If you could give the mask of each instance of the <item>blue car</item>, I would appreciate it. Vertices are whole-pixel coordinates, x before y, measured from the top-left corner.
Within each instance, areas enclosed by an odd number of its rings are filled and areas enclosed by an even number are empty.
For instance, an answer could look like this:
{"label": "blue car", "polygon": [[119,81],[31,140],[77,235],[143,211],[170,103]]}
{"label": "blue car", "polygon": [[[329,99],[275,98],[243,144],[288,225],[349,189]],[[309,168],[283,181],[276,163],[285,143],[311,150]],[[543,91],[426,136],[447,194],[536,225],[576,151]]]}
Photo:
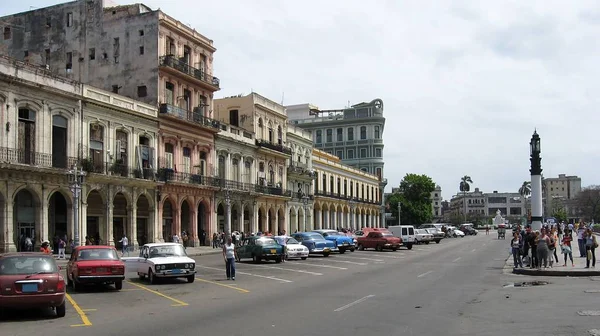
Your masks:
{"label": "blue car", "polygon": [[321,230],[316,230],[312,231],[320,234],[327,240],[335,242],[340,254],[342,254],[349,250],[349,251],[354,252],[356,247],[355,243],[353,238],[347,236],[335,230],[327,229],[323,229]]}
{"label": "blue car", "polygon": [[325,258],[329,256],[331,252],[337,252],[339,251],[335,243],[336,242],[326,240],[322,235],[316,232],[301,232],[299,233],[295,233],[291,235],[294,238],[309,249],[309,254],[322,254]]}

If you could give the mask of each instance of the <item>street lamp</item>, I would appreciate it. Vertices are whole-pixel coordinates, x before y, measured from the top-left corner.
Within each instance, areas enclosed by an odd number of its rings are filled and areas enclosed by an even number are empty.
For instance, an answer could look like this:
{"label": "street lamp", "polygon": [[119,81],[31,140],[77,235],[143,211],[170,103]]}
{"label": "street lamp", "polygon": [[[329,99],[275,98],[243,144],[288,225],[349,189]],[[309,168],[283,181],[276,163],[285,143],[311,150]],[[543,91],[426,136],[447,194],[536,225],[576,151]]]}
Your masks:
{"label": "street lamp", "polygon": [[302,198],[302,202],[304,207],[304,226],[302,232],[304,232],[306,231],[307,223],[307,217],[308,215],[307,210],[307,206],[309,198],[305,193]]}
{"label": "street lamp", "polygon": [[231,190],[227,187],[224,192],[225,194],[226,213],[225,224],[225,232],[227,237],[230,237],[232,232],[231,231]]}
{"label": "street lamp", "polygon": [[74,245],[75,247],[79,246],[80,242],[79,231],[79,200],[82,187],[86,176],[86,172],[78,168],[76,164],[67,173],[70,189],[73,194],[74,198],[73,207],[74,229]]}

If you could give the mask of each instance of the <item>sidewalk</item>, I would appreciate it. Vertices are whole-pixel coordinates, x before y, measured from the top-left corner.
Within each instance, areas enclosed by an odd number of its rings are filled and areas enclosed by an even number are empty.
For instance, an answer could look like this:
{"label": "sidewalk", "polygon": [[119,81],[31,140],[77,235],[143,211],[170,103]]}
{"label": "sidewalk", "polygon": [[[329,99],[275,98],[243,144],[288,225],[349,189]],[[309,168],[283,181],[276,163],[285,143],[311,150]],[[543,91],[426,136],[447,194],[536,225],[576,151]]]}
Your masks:
{"label": "sidewalk", "polygon": [[[600,262],[597,255],[597,261],[596,268],[592,268],[586,269],[586,258],[580,258],[578,251],[575,251],[577,255],[573,254],[574,268],[568,258],[567,262],[567,266],[563,268],[564,259],[564,255],[557,252],[557,255],[559,259],[558,263],[554,262],[553,267],[539,270],[527,267],[523,268],[514,268],[513,257],[512,255],[509,256],[504,267],[512,269],[512,273],[517,274],[535,276],[564,276],[577,277],[596,276],[600,276]],[[554,258],[553,254],[551,258]]]}
{"label": "sidewalk", "polygon": [[[186,250],[187,255],[191,257],[207,255],[223,253],[221,248],[213,248],[209,246],[200,246],[198,247],[187,247]],[[56,259],[58,264],[66,264],[70,258],[70,254],[66,254],[66,259]],[[139,249],[137,249],[129,253],[129,257],[134,257],[139,255]],[[59,256],[55,253],[54,256],[56,258]],[[118,251],[120,256],[122,254]]]}

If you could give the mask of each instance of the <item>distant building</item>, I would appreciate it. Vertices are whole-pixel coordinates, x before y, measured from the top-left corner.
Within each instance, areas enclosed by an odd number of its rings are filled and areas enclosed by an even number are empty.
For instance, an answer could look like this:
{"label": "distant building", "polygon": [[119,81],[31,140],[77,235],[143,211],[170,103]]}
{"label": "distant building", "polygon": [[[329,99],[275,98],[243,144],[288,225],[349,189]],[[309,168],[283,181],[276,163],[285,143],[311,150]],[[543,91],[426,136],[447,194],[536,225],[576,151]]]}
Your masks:
{"label": "distant building", "polygon": [[477,188],[472,192],[468,192],[464,194],[461,192],[451,198],[450,205],[451,209],[463,215],[465,211],[465,200],[466,202],[466,213],[486,217],[494,216],[499,209],[503,217],[521,217],[526,214],[525,207],[525,198],[518,193],[514,192],[507,192],[503,193],[496,191],[489,193],[484,193]]}
{"label": "distant building", "polygon": [[568,214],[570,219],[578,218],[578,214],[574,212],[576,207],[574,205],[576,196],[582,191],[581,182],[581,178],[577,176],[569,176],[565,174],[559,174],[558,177],[550,178],[544,178],[543,182],[545,191],[544,208],[545,208],[544,215],[547,216],[552,216],[556,208],[564,207]]}
{"label": "distant building", "polygon": [[434,219],[442,217],[443,214],[442,209],[442,190],[440,186],[436,184],[436,187],[434,191],[432,191],[431,196],[432,207],[432,211]]}

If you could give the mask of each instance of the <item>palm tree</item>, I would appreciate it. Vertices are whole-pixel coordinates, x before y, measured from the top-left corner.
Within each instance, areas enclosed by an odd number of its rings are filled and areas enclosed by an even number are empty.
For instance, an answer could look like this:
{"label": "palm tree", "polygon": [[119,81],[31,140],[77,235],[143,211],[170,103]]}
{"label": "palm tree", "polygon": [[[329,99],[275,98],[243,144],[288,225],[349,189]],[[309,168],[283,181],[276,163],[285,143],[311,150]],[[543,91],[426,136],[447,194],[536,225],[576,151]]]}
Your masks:
{"label": "palm tree", "polygon": [[466,175],[461,178],[461,181],[459,187],[460,191],[463,192],[464,213],[464,221],[466,224],[467,218],[467,211],[466,192],[470,192],[470,184],[473,183],[473,182],[470,176]]}
{"label": "palm tree", "polygon": [[518,191],[521,196],[526,197],[530,195],[531,193],[531,182],[529,181],[524,181],[522,185],[519,189]]}

